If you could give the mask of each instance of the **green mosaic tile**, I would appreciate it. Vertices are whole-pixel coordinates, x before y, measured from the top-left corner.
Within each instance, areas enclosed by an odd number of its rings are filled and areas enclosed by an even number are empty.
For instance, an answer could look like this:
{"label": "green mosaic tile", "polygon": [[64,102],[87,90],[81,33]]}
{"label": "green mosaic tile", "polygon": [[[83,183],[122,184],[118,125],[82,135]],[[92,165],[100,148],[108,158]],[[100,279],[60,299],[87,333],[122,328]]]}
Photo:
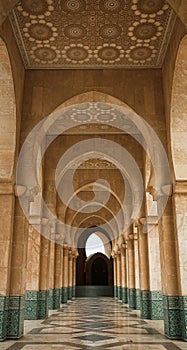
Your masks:
{"label": "green mosaic tile", "polygon": [[127,288],[121,288],[122,301],[123,303],[127,303]]}
{"label": "green mosaic tile", "polygon": [[73,286],[72,289],[72,298],[75,299],[76,297],[76,286]]}
{"label": "green mosaic tile", "polygon": [[136,310],[140,310],[141,302],[141,293],[140,289],[135,289],[135,293],[136,303]]}
{"label": "green mosaic tile", "polygon": [[54,289],[53,296],[53,309],[58,309],[60,308],[61,300],[61,289]]}
{"label": "green mosaic tile", "polygon": [[71,300],[72,298],[72,286],[69,286],[68,289],[68,300]]}
{"label": "green mosaic tile", "polygon": [[182,338],[183,340],[187,341],[187,296],[182,296],[180,299],[180,304],[181,318],[181,322]]}
{"label": "green mosaic tile", "polygon": [[141,297],[140,301],[141,299],[140,308],[141,314],[141,318],[146,319],[151,319],[151,305],[150,296],[150,292],[146,290],[141,290]]}
{"label": "green mosaic tile", "polygon": [[38,294],[38,319],[46,319],[48,316],[48,291],[39,291]]}
{"label": "green mosaic tile", "polygon": [[135,288],[131,288],[129,289],[128,290],[128,304],[130,309],[136,309],[136,299]]}
{"label": "green mosaic tile", "polygon": [[67,303],[68,299],[68,289],[66,288],[62,288],[62,301],[61,299],[62,303]]}
{"label": "green mosaic tile", "polygon": [[5,296],[0,296],[0,341],[4,341],[7,337],[7,330],[8,312],[9,298]]}
{"label": "green mosaic tile", "polygon": [[54,306],[53,300],[54,296],[54,289],[50,289],[48,292],[48,306],[49,310],[53,310]]}
{"label": "green mosaic tile", "polygon": [[173,339],[181,339],[182,337],[182,331],[181,318],[180,301],[180,297],[178,296],[163,296],[164,314],[164,326],[165,334],[168,338]]}
{"label": "green mosaic tile", "polygon": [[27,291],[25,295],[25,308],[24,317],[27,321],[28,320],[44,319],[48,317],[48,298],[49,292],[47,291]]}
{"label": "green mosaic tile", "polygon": [[25,307],[24,316],[25,320],[34,320],[38,319],[38,292],[36,291],[26,291],[25,296]]}
{"label": "green mosaic tile", "polygon": [[25,297],[23,296],[10,296],[9,299],[8,321],[7,334],[7,339],[18,339],[23,335],[24,321],[24,301]]}
{"label": "green mosaic tile", "polygon": [[163,320],[164,316],[163,305],[163,297],[162,292],[158,291],[150,291],[151,309],[151,319],[156,320]]}
{"label": "green mosaic tile", "polygon": [[118,300],[122,300],[122,297],[121,286],[117,286],[117,292]]}

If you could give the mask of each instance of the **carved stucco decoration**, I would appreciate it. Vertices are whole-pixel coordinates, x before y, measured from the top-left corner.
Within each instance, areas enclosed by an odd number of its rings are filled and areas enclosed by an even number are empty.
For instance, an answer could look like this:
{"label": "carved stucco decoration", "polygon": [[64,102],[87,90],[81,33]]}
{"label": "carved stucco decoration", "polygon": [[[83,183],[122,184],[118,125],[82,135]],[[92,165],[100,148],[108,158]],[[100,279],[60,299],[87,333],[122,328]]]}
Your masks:
{"label": "carved stucco decoration", "polygon": [[162,63],[175,20],[175,14],[168,4],[161,0],[49,0],[22,0],[17,5],[12,12],[10,16],[11,21],[25,66],[27,68],[93,68],[114,67],[118,68],[129,67],[160,67]]}

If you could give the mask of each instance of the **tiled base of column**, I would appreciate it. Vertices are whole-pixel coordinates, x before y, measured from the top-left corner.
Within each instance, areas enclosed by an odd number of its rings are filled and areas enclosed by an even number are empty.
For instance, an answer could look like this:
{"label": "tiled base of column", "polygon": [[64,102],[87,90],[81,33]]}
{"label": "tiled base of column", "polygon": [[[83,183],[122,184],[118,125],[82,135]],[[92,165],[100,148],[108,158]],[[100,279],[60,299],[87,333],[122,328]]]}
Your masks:
{"label": "tiled base of column", "polygon": [[164,316],[163,307],[163,297],[162,292],[158,291],[150,291],[151,309],[151,319],[154,320],[163,320]]}
{"label": "tiled base of column", "polygon": [[182,339],[186,341],[187,341],[187,296],[183,296],[179,299],[181,300],[180,306],[181,312],[181,323],[182,335]]}
{"label": "tiled base of column", "polygon": [[54,308],[54,301],[53,303],[54,297],[54,289],[50,289],[48,292],[48,308],[49,310],[53,310]]}
{"label": "tiled base of column", "polygon": [[7,335],[7,328],[8,314],[8,310],[9,298],[5,296],[0,296],[0,341],[2,341],[6,339]]}
{"label": "tiled base of column", "polygon": [[68,289],[68,300],[71,300],[72,298],[72,286],[69,286]]}
{"label": "tiled base of column", "polygon": [[38,319],[46,319],[48,316],[48,291],[44,290],[46,291],[39,291],[38,294]]}
{"label": "tiled base of column", "polygon": [[9,299],[9,303],[8,320],[7,339],[16,339],[20,338],[23,334],[24,322],[24,296],[10,296]]}
{"label": "tiled base of column", "polygon": [[61,288],[59,289],[55,288],[57,289],[54,289],[53,296],[53,309],[58,309],[60,308],[61,300]]}
{"label": "tiled base of column", "polygon": [[25,296],[25,302],[24,319],[27,320],[34,320],[38,319],[38,291],[26,291]]}
{"label": "tiled base of column", "polygon": [[121,293],[122,301],[123,303],[127,303],[127,288],[123,287],[121,289]]}
{"label": "tiled base of column", "polygon": [[116,300],[117,296],[117,286],[114,285],[114,297]]}
{"label": "tiled base of column", "polygon": [[75,299],[76,297],[76,286],[73,286],[72,289],[72,298]]}
{"label": "tiled base of column", "polygon": [[180,297],[178,296],[163,296],[164,314],[164,326],[165,334],[168,338],[173,339],[181,339],[182,335],[181,322],[181,318],[180,301]]}
{"label": "tiled base of column", "polygon": [[62,290],[62,301],[61,299],[62,303],[67,303],[68,299],[68,288],[63,287]]}
{"label": "tiled base of column", "polygon": [[151,319],[151,309],[150,292],[145,290],[144,290],[142,291],[141,292],[141,303],[140,308],[141,314],[141,318],[146,319]]}
{"label": "tiled base of column", "polygon": [[31,320],[44,319],[48,317],[48,299],[50,294],[50,302],[52,301],[52,297],[53,293],[51,292],[52,290],[48,291],[27,291],[25,295],[25,307],[24,316],[25,320]]}
{"label": "tiled base of column", "polygon": [[136,309],[136,299],[135,288],[129,288],[128,291],[128,300],[129,308],[132,309]]}
{"label": "tiled base of column", "polygon": [[121,300],[122,298],[121,287],[119,286],[117,286],[118,300]]}
{"label": "tiled base of column", "polygon": [[135,289],[135,293],[136,303],[136,310],[140,310],[141,304],[141,293],[140,289]]}

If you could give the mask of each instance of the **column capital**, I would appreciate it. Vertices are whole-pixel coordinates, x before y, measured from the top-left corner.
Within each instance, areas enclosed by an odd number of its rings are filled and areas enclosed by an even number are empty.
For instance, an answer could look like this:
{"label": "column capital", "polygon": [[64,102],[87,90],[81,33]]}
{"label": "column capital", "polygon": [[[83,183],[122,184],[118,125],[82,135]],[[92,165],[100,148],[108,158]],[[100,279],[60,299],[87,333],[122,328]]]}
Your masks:
{"label": "column capital", "polygon": [[69,252],[69,248],[68,245],[63,245],[63,252],[64,256],[68,256]]}
{"label": "column capital", "polygon": [[121,255],[125,257],[126,256],[126,252],[127,246],[126,244],[122,244],[121,247]]}

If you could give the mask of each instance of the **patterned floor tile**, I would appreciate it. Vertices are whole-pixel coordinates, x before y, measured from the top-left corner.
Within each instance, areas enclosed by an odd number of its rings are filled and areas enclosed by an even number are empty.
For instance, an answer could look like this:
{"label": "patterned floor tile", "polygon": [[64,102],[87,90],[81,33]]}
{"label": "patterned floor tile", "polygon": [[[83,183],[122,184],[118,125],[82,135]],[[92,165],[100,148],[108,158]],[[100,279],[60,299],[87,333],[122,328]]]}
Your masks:
{"label": "patterned floor tile", "polygon": [[71,302],[67,305],[63,305],[59,311],[51,311],[49,319],[34,321],[25,321],[25,328],[26,332],[24,337],[17,341],[0,343],[0,350],[94,350],[172,350],[187,350],[187,344],[183,342],[173,342],[163,336],[163,321],[147,321],[140,319],[139,315],[139,311],[128,310],[127,306],[120,303],[111,298],[81,298]]}

